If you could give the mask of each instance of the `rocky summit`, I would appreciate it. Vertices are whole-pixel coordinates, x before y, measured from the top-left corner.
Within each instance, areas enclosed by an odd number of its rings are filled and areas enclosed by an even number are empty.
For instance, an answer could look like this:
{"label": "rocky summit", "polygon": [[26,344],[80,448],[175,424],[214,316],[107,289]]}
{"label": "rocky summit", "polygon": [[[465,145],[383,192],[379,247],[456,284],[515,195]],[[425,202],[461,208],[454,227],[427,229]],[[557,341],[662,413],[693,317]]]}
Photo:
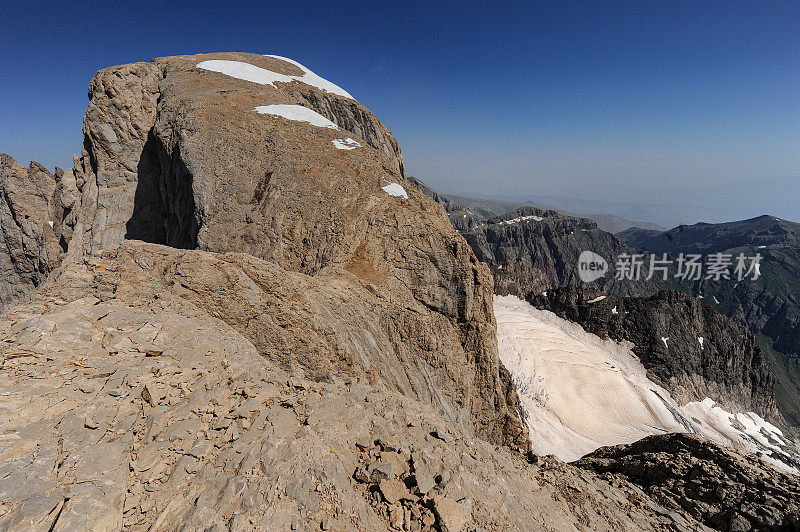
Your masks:
{"label": "rocky summit", "polygon": [[[299,376],[327,379],[349,373],[436,404],[453,422],[496,443],[525,448],[528,439],[519,423],[513,392],[498,365],[488,272],[440,213],[436,204],[406,184],[399,145],[383,123],[348,93],[289,59],[251,54],[208,54],[165,58],[102,70],[92,79],[84,125],[84,154],[61,182],[55,204],[62,205],[55,228],[68,247],[70,262],[129,239],[219,253],[238,252],[266,260],[274,271],[260,273],[241,288],[233,279],[239,275],[223,265],[217,277],[207,280],[210,287],[229,286],[214,305],[254,341],[263,354]],[[254,293],[252,300],[242,299],[239,289]]]}
{"label": "rocky summit", "polygon": [[[665,467],[679,451],[685,464],[712,453],[716,464],[735,452],[712,443],[676,448],[666,436],[650,440],[660,450],[638,469],[625,468],[631,453],[610,451],[578,466],[530,452],[533,433],[512,377],[499,360],[491,274],[435,201],[406,179],[400,149],[391,132],[348,92],[289,58],[242,53],[216,53],[162,58],[100,70],[90,83],[82,152],[70,170],[51,173],[34,162],[26,169],[4,154],[0,160],[0,274],[4,280],[0,300],[0,530],[701,530],[705,527],[792,527],[798,519],[781,486],[729,519],[711,519],[690,503],[673,501],[634,474],[654,461],[685,495],[684,467]],[[747,493],[757,491],[774,469],[753,459],[729,475]],[[559,219],[541,239],[569,225]]]}

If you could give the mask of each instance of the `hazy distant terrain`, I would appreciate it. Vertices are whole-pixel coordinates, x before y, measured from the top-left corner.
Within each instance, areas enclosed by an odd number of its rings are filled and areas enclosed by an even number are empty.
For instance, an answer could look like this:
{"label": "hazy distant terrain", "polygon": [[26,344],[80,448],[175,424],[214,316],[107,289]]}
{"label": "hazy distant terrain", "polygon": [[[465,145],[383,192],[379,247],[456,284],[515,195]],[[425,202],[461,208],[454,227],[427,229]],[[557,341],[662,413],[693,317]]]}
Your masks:
{"label": "hazy distant terrain", "polygon": [[534,206],[545,210],[550,209],[559,211],[563,214],[587,218],[596,222],[599,229],[612,233],[620,232],[634,227],[644,229],[662,231],[666,228],[650,222],[636,221],[612,214],[601,213],[593,214],[586,214],[581,211],[573,212],[559,207],[556,203],[536,202],[517,202],[488,199],[482,199],[450,194],[441,195],[463,208],[483,217],[487,218],[504,214],[522,206]]}

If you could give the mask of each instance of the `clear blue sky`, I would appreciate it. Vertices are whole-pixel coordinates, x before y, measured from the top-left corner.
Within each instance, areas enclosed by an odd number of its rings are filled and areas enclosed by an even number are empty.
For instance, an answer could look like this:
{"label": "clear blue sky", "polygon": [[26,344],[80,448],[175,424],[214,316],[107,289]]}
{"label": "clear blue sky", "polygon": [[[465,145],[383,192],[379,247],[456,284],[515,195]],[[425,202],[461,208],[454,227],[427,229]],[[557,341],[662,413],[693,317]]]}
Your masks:
{"label": "clear blue sky", "polygon": [[[644,2],[454,3],[432,7],[424,3],[284,2],[231,5],[201,2],[137,4],[51,2],[7,3],[0,24],[0,149],[26,164],[31,158],[50,166],[68,166],[81,144],[80,128],[88,83],[96,69],[166,55],[235,50],[277,54],[294,58],[344,88],[379,115],[401,142],[409,172],[445,191],[520,198],[537,195],[583,196],[617,202],[649,202],[689,196],[703,208],[721,200],[720,187],[748,190],[773,186],[776,201],[787,199],[780,187],[800,182],[800,2]],[[774,214],[800,219],[797,194]],[[724,200],[742,202],[748,193]]]}

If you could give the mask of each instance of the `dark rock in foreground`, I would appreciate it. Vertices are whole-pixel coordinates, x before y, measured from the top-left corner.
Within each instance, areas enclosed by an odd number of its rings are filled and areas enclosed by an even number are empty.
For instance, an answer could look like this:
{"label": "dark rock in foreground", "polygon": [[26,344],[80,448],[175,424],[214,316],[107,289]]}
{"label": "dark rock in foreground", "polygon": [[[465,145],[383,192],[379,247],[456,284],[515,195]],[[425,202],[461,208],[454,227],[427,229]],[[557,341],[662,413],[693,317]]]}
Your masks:
{"label": "dark rock in foreground", "polygon": [[685,434],[647,437],[633,444],[602,448],[574,463],[582,468],[629,481],[642,487],[647,494],[671,511],[686,512],[706,526],[726,531],[773,530],[800,530],[800,479],[777,470],[753,456],[722,448],[698,436]]}

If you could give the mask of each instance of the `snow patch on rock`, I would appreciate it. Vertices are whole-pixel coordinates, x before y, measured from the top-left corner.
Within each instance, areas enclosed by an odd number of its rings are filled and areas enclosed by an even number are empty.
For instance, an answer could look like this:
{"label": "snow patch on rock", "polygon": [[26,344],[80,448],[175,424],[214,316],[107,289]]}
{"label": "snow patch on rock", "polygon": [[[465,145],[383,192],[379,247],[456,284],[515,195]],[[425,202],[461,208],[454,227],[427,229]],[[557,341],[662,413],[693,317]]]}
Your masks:
{"label": "snow patch on rock", "polygon": [[293,79],[316,87],[328,92],[349,98],[354,99],[347,91],[327,80],[319,76],[298,62],[285,57],[274,55],[266,55],[269,57],[287,62],[295,66],[304,71],[303,76],[292,76]]}
{"label": "snow patch on rock", "polygon": [[603,295],[596,297],[586,302],[590,304],[599,302],[605,299],[606,299],[607,296],[606,295]]}
{"label": "snow patch on rock", "polygon": [[534,221],[542,221],[543,219],[542,217],[534,215],[524,216],[499,222],[499,225],[512,225],[521,222],[533,220]]}
{"label": "snow patch on rock", "polygon": [[306,122],[315,126],[333,129],[340,129],[333,122],[316,112],[304,106],[291,104],[273,104],[271,105],[259,106],[254,109],[259,113],[282,117],[289,120]]}
{"label": "snow patch on rock", "polygon": [[346,150],[351,150],[362,146],[360,143],[353,139],[348,137],[344,139],[335,139],[331,141],[337,149]]}
{"label": "snow patch on rock", "polygon": [[198,63],[196,67],[205,70],[221,73],[239,79],[263,85],[270,85],[275,88],[275,82],[289,83],[297,81],[313,86],[325,91],[352,99],[355,99],[342,88],[318,76],[302,65],[292,60],[278,56],[267,56],[293,64],[305,72],[302,76],[296,76],[283,74],[243,62],[228,60],[209,60]]}
{"label": "snow patch on rock", "polygon": [[399,197],[403,199],[408,199],[407,193],[401,185],[397,183],[391,183],[381,188],[389,195]]}
{"label": "snow patch on rock", "polygon": [[718,406],[715,401],[710,398],[706,398],[702,401],[689,403],[682,408],[692,418],[705,436],[717,442],[729,445],[755,453],[761,453],[765,460],[783,469],[799,475],[800,470],[789,466],[780,459],[787,443],[781,430],[753,412],[739,413],[731,413]]}

